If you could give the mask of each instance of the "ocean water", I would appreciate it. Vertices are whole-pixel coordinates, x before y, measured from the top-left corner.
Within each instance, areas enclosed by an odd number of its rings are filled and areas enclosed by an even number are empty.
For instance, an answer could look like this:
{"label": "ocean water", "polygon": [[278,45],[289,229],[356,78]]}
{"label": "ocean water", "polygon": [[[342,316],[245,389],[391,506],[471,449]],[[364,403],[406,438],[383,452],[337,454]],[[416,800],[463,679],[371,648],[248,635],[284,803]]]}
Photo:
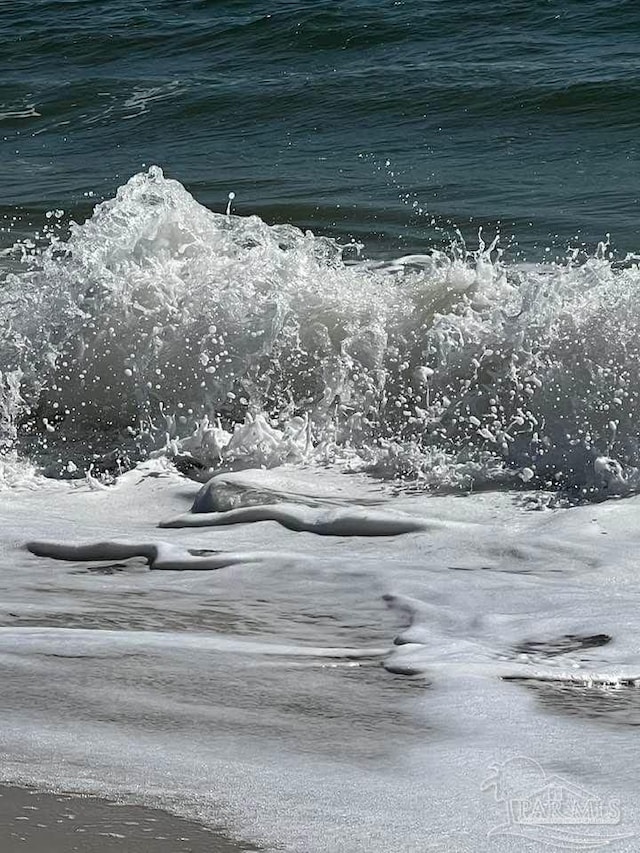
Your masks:
{"label": "ocean water", "polygon": [[74,219],[85,219],[95,198],[110,198],[119,185],[151,163],[159,165],[207,206],[223,212],[229,191],[236,192],[235,211],[241,215],[256,214],[269,223],[290,223],[335,237],[366,241],[368,253],[404,254],[449,241],[459,228],[473,247],[478,226],[501,233],[504,244],[528,259],[564,254],[567,245],[594,248],[609,232],[620,255],[638,250],[637,101],[639,80],[636,59],[637,9],[633,3],[610,0],[591,2],[437,2],[281,2],[269,10],[254,2],[118,3],[75,0],[28,3],[3,4],[0,34],[5,45],[2,81],[2,215],[28,228],[42,228],[46,210],[63,209]]}
{"label": "ocean water", "polygon": [[640,826],[634,746],[640,678],[635,554],[640,478],[640,237],[637,224],[638,10],[629,2],[307,2],[142,2],[18,1],[1,6],[0,169],[0,657],[3,672],[0,780],[152,804],[221,828],[239,842],[290,851],[442,851],[636,847]]}

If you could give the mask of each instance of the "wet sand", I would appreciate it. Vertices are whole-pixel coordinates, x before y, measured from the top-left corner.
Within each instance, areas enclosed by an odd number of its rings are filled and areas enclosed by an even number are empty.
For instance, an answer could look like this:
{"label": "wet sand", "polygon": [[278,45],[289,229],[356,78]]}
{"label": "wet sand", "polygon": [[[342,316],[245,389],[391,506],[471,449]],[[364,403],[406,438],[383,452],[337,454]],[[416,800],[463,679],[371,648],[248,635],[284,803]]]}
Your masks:
{"label": "wet sand", "polygon": [[102,800],[80,796],[61,794],[45,794],[32,790],[0,786],[0,852],[5,853],[94,853],[240,853],[257,849],[247,845],[239,845],[226,839],[217,832],[190,821],[183,820],[160,811],[136,806],[121,805]]}

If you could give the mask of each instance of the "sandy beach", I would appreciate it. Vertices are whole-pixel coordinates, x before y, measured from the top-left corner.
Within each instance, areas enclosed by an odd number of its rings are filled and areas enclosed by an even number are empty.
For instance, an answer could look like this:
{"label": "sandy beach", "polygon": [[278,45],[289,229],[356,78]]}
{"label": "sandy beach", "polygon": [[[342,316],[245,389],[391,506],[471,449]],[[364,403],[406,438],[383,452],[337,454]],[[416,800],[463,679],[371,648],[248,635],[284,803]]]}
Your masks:
{"label": "sandy beach", "polygon": [[78,850],[84,853],[185,853],[237,853],[257,849],[244,845],[237,845],[212,830],[153,809],[118,804],[83,796],[41,793],[30,789],[0,787],[0,849],[5,853],[73,853]]}

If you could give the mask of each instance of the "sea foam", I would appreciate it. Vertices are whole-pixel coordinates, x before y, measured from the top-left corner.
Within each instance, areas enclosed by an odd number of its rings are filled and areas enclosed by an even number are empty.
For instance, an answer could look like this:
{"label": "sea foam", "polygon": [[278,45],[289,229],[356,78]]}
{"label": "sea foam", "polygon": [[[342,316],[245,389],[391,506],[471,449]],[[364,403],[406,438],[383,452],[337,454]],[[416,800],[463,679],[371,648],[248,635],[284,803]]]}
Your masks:
{"label": "sea foam", "polygon": [[454,248],[377,263],[349,259],[338,242],[286,225],[270,226],[258,218],[215,213],[198,204],[185,188],[154,167],[131,178],[83,224],[72,224],[68,237],[25,255],[21,271],[7,273],[0,294],[0,316],[7,331],[0,343],[0,424],[4,445],[32,458],[55,476],[80,476],[92,462],[117,468],[155,452],[189,456],[203,468],[337,462],[387,476],[409,478],[429,488],[520,482],[535,486],[568,487],[584,495],[622,494],[636,488],[638,464],[639,272],[636,263],[615,266],[604,243],[593,258],[530,266],[506,264],[495,241],[472,252]]}

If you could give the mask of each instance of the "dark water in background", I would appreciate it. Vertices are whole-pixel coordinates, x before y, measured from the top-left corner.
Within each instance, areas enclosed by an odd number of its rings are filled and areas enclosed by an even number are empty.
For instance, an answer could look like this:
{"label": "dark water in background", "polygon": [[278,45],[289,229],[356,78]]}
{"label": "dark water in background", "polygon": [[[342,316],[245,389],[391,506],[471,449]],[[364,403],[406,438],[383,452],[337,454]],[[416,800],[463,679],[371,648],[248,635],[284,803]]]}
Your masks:
{"label": "dark water in background", "polygon": [[512,0],[488,3],[483,0],[304,0],[266,4],[250,0],[126,0],[6,0],[0,3],[0,211],[3,245],[41,226],[47,209],[62,208],[79,221],[145,164],[156,163],[210,207],[224,211],[229,191],[234,191],[236,213],[257,213],[269,222],[288,222],[326,234],[364,240],[368,254],[398,254],[449,241],[456,224],[471,243],[480,224],[492,235],[499,221],[503,244],[528,260],[563,253],[567,244],[593,246],[609,232],[619,254],[640,249],[637,214],[640,194],[637,133],[640,122],[640,6],[630,0]]}

